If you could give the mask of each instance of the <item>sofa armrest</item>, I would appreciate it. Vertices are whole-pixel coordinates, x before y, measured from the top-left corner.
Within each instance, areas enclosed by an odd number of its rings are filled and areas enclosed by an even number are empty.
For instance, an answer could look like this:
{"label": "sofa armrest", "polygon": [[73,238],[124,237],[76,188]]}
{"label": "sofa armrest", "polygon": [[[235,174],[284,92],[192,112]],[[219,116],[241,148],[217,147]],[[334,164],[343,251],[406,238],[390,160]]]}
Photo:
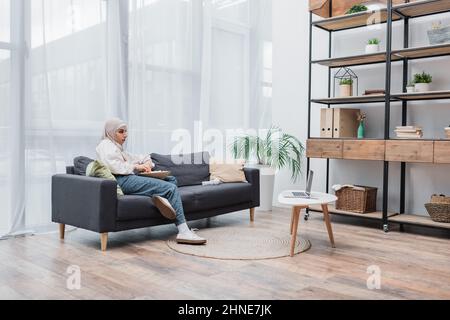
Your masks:
{"label": "sofa armrest", "polygon": [[114,231],[115,229],[117,206],[117,182],[105,179],[66,174],[59,174],[52,177],[52,222],[65,224],[101,233]]}
{"label": "sofa armrest", "polygon": [[260,205],[260,170],[255,168],[244,168],[244,171],[246,179],[252,186],[252,195],[253,207],[259,207]]}

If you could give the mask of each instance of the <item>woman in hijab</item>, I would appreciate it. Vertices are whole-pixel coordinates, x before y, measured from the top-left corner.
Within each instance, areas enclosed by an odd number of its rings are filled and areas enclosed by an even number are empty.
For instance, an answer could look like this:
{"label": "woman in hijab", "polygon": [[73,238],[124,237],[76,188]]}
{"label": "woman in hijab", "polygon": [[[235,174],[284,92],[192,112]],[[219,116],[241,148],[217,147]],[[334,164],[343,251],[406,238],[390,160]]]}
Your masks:
{"label": "woman in hijab", "polygon": [[97,156],[98,160],[105,164],[116,177],[118,183],[125,194],[136,195],[143,195],[152,197],[154,203],[164,217],[174,220],[178,229],[177,242],[188,244],[203,244],[207,241],[195,234],[187,225],[183,209],[181,198],[178,191],[176,178],[171,176],[164,180],[136,175],[138,173],[152,172],[153,165],[150,155],[137,155],[126,152],[123,147],[128,135],[126,123],[116,117],[107,121],[105,124],[103,139],[96,148]]}

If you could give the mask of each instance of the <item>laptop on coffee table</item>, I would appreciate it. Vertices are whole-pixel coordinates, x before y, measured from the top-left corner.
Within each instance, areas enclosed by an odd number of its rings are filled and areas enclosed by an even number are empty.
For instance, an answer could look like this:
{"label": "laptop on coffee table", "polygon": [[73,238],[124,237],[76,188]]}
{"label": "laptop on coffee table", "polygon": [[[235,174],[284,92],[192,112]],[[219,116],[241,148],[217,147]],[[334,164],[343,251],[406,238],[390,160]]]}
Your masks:
{"label": "laptop on coffee table", "polygon": [[308,177],[306,189],[303,193],[303,191],[293,191],[286,193],[285,197],[288,198],[301,198],[310,199],[311,197],[311,192],[313,177],[314,174],[312,170],[309,170],[308,175]]}

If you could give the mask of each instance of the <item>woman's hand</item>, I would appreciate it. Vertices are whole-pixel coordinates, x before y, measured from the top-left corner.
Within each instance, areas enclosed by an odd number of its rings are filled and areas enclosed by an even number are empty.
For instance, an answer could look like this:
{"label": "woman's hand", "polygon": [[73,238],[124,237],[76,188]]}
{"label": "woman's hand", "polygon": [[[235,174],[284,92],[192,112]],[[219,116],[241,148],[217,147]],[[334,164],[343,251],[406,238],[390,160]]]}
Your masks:
{"label": "woman's hand", "polygon": [[152,170],[152,162],[149,161],[145,163],[142,165],[146,168],[146,172],[151,172]]}
{"label": "woman's hand", "polygon": [[141,165],[137,164],[139,165],[135,165],[135,170],[141,173],[142,172],[147,173],[152,171],[150,170],[148,166],[144,164],[139,164]]}

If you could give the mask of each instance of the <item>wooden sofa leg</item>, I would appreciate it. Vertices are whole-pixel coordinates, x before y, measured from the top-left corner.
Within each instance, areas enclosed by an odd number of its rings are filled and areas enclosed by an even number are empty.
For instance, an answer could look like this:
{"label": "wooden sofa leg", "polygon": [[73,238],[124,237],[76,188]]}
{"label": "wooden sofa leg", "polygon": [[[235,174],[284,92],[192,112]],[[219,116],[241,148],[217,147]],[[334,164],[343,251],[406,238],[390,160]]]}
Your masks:
{"label": "wooden sofa leg", "polygon": [[250,208],[250,221],[253,222],[254,222],[254,218],[255,208]]}
{"label": "wooden sofa leg", "polygon": [[101,240],[101,251],[106,251],[107,247],[108,235],[108,233],[102,233],[100,234]]}
{"label": "wooden sofa leg", "polygon": [[63,240],[65,236],[65,224],[60,223],[59,226],[59,231],[60,239]]}

